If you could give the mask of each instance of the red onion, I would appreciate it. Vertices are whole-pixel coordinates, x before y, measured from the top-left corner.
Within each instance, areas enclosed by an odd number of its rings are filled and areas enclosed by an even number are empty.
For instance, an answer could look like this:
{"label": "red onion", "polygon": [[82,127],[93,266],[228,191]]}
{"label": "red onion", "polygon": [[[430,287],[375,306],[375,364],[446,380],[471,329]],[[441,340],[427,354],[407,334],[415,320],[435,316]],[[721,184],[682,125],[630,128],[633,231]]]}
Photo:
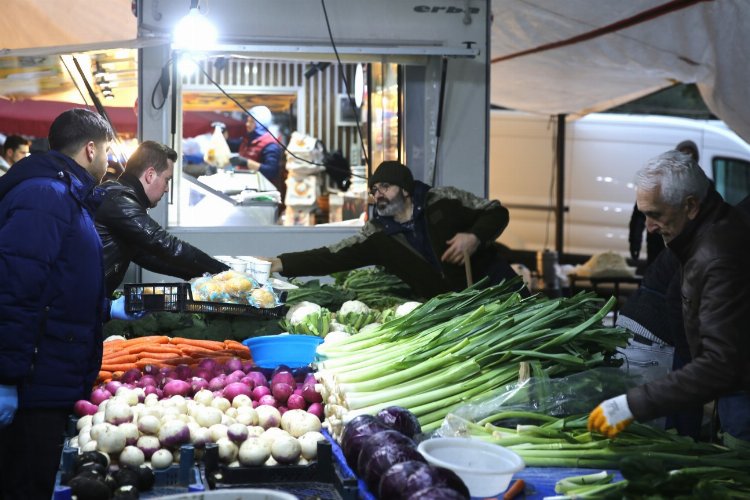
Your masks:
{"label": "red onion", "polygon": [[91,394],[89,400],[95,405],[99,405],[103,401],[112,398],[112,393],[101,387],[100,388],[94,389]]}
{"label": "red onion", "polygon": [[233,357],[226,361],[224,368],[224,371],[228,374],[238,370],[242,371],[243,364],[241,358]]}
{"label": "red onion", "polygon": [[208,390],[211,390],[211,392],[220,391],[225,387],[226,383],[226,376],[218,376],[211,379],[208,384]]}
{"label": "red onion", "polygon": [[265,376],[262,372],[258,371],[252,371],[247,373],[247,377],[252,378],[254,383],[254,387],[263,386],[269,386],[268,382]]}
{"label": "red onion", "polygon": [[131,368],[123,373],[119,380],[125,384],[134,384],[140,379],[142,375],[141,371],[137,368]]}
{"label": "red onion", "polygon": [[302,395],[308,403],[322,403],[322,398],[321,394],[317,391],[314,383],[310,384],[306,384],[303,386]]}
{"label": "red onion", "polygon": [[276,407],[277,405],[276,399],[272,396],[272,395],[268,394],[259,398],[258,401],[259,405],[267,405]]}
{"label": "red onion", "polygon": [[250,397],[252,393],[250,387],[240,382],[234,382],[226,385],[223,390],[223,396],[231,402],[232,402],[237,395],[243,394]]}
{"label": "red onion", "polygon": [[136,386],[139,387],[144,388],[148,386],[155,386],[157,385],[155,377],[151,375],[144,375],[137,381]]}
{"label": "red onion", "polygon": [[279,383],[286,383],[292,387],[296,387],[296,382],[291,372],[289,371],[279,371],[272,376],[271,383],[271,387]]}
{"label": "red onion", "polygon": [[117,391],[117,389],[123,385],[120,381],[115,380],[111,380],[105,384],[104,388],[111,394],[115,394]]}
{"label": "red onion", "polygon": [[286,403],[289,397],[293,392],[293,386],[283,382],[279,382],[272,385],[271,391],[275,399],[281,403]]}
{"label": "red onion", "polygon": [[317,402],[315,403],[309,404],[311,405],[307,408],[307,412],[317,416],[322,422],[324,418],[324,409],[322,404]]}
{"label": "red onion", "polygon": [[298,409],[305,410],[307,406],[307,402],[305,400],[301,395],[297,394],[293,394],[288,397],[287,403],[287,407],[290,409]]}
{"label": "red onion", "polygon": [[191,386],[188,382],[181,380],[173,380],[165,384],[163,391],[165,396],[170,397],[175,395],[186,396],[190,395]]}
{"label": "red onion", "polygon": [[174,372],[175,370],[175,378],[182,380],[188,380],[192,374],[192,370],[190,366],[186,364],[181,364],[176,366]]}
{"label": "red onion", "polygon": [[74,405],[73,409],[76,416],[81,417],[87,415],[91,415],[95,414],[98,410],[98,406],[90,401],[81,399],[77,401]]}
{"label": "red onion", "polygon": [[261,399],[261,397],[271,394],[271,389],[264,385],[258,385],[252,389],[252,394],[251,398],[256,401]]}

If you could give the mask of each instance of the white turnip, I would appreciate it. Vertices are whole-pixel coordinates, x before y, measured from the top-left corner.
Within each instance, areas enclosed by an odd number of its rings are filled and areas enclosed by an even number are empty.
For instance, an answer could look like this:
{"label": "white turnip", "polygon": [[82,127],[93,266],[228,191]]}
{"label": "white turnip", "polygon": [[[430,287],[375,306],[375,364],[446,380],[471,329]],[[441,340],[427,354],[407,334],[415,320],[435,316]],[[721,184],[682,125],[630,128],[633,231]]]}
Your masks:
{"label": "white turnip", "polygon": [[260,405],[255,409],[258,416],[258,424],[265,429],[279,426],[281,421],[281,415],[275,407],[270,405]]}
{"label": "white turnip", "polygon": [[135,446],[126,446],[119,455],[118,462],[123,465],[138,467],[145,462],[145,455],[142,450],[141,450]]}
{"label": "white turnip", "polygon": [[317,443],[320,441],[325,441],[325,436],[319,432],[315,431],[309,431],[298,438],[301,448],[301,456],[308,460],[314,460],[317,456]]}
{"label": "white turnip", "polygon": [[300,456],[301,450],[301,446],[299,442],[296,438],[289,436],[280,436],[274,440],[271,446],[271,455],[279,464],[291,464],[296,463]]}
{"label": "white turnip", "polygon": [[168,468],[173,462],[173,454],[169,450],[163,449],[158,449],[151,457],[151,464],[153,469],[159,470]]}
{"label": "white turnip", "polygon": [[256,437],[249,437],[239,446],[238,458],[241,465],[246,466],[257,466],[262,465],[267,461],[271,454],[271,448],[266,442]]}

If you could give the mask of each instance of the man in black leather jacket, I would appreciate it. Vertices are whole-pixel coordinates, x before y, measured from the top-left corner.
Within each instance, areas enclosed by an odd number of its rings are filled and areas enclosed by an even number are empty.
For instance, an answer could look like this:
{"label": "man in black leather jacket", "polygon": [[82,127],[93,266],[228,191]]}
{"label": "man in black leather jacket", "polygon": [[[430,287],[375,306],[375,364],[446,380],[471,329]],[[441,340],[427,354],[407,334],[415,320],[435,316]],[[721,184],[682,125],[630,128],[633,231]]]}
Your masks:
{"label": "man in black leather jacket", "polygon": [[131,261],[153,272],[178,277],[185,280],[207,273],[213,274],[229,269],[226,265],[214,259],[202,251],[170,234],[148,215],[148,209],[155,207],[168,189],[177,155],[171,148],[152,141],[144,141],[129,158],[124,172],[119,179],[105,182],[101,186],[107,193],[95,216],[96,228],[103,243],[106,290],[109,297],[122,281]]}

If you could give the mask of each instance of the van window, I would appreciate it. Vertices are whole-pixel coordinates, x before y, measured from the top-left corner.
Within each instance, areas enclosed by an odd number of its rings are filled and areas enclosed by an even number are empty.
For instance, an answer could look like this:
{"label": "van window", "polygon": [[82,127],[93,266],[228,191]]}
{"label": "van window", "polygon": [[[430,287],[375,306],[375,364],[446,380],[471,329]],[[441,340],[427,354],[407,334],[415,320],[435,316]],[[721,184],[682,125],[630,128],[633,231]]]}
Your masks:
{"label": "van window", "polygon": [[734,158],[728,158],[714,157],[712,162],[713,176],[715,181],[716,189],[729,204],[734,205],[750,194],[750,162]]}

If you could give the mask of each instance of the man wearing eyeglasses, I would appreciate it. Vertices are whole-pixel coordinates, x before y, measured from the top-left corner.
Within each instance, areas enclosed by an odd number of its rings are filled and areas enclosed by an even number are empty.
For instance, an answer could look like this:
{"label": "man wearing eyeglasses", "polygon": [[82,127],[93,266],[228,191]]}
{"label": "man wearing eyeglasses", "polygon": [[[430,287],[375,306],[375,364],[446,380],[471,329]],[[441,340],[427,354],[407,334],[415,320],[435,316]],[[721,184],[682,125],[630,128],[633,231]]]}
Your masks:
{"label": "man wearing eyeglasses", "polygon": [[[426,298],[448,291],[464,289],[467,285],[467,268],[471,268],[473,282],[488,276],[492,284],[517,275],[500,255],[500,247],[495,242],[510,221],[508,211],[496,200],[489,201],[453,187],[433,187],[415,180],[407,167],[395,160],[381,163],[369,180],[370,192],[375,201],[375,215],[358,234],[333,245],[306,251],[282,254],[272,261],[272,270],[288,276],[324,275],[371,265],[380,265],[406,282],[416,294]],[[471,266],[464,266],[467,255]]]}

